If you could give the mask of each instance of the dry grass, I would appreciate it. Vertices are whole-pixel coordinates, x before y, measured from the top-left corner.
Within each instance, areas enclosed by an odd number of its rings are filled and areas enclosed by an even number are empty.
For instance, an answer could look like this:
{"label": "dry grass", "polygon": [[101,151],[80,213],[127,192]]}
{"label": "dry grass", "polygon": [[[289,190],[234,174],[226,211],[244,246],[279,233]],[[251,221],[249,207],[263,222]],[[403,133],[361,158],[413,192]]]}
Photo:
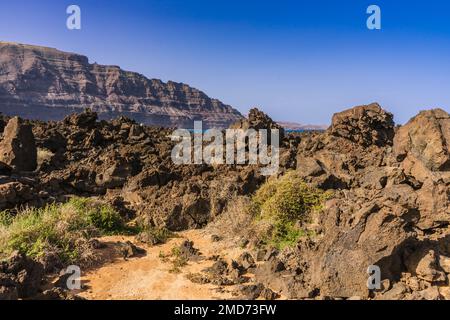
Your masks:
{"label": "dry grass", "polygon": [[107,205],[93,202],[87,199],[75,198],[64,204],[53,204],[40,209],[28,208],[21,211],[13,217],[7,212],[0,212],[0,257],[5,257],[17,250],[26,254],[31,257],[39,258],[49,253],[56,253],[64,263],[76,263],[88,266],[95,258],[89,240],[103,234],[113,233],[122,228],[123,224],[120,215]]}
{"label": "dry grass", "polygon": [[240,196],[228,201],[228,205],[224,213],[217,218],[210,227],[210,231],[226,238],[245,238],[255,244],[275,246],[281,249],[295,245],[302,236],[314,236],[314,232],[310,231],[306,226],[312,222],[313,215],[321,211],[324,201],[329,198],[330,194],[306,184],[295,171],[286,173],[283,177],[270,179],[251,197]]}
{"label": "dry grass", "polygon": [[49,163],[54,155],[50,150],[43,148],[38,148],[37,151],[37,161],[38,167],[40,167],[45,163]]}
{"label": "dry grass", "polygon": [[248,229],[252,227],[254,218],[251,212],[251,198],[244,196],[237,196],[230,200],[229,200],[226,208],[223,213],[214,220],[208,227],[210,231],[224,238],[228,238],[239,237],[247,234]]}

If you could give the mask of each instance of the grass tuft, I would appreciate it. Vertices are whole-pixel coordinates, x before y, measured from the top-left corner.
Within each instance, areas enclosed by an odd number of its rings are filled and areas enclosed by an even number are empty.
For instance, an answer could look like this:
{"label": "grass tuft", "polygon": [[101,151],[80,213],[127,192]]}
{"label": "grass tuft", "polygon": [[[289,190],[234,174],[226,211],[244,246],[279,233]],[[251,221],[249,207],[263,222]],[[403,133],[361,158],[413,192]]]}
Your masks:
{"label": "grass tuft", "polygon": [[37,259],[49,252],[56,252],[62,261],[66,263],[88,263],[94,259],[89,240],[98,236],[117,233],[124,229],[123,219],[113,208],[108,205],[88,199],[80,198],[74,198],[63,204],[54,204],[41,208],[26,208],[13,217],[7,212],[0,212],[0,256],[6,257],[14,251],[19,251]]}
{"label": "grass tuft", "polygon": [[251,199],[250,209],[254,216],[256,224],[263,226],[264,234],[263,242],[274,246],[281,249],[285,247],[297,244],[300,238],[312,234],[301,227],[311,219],[311,215],[315,212],[319,212],[322,208],[324,201],[329,198],[331,194],[310,186],[306,184],[296,171],[292,171],[279,178],[270,180],[263,185]]}
{"label": "grass tuft", "polygon": [[181,249],[178,247],[173,247],[171,250],[172,264],[172,268],[168,271],[171,273],[179,273],[181,272],[181,268],[187,265],[188,263],[188,258],[182,254]]}

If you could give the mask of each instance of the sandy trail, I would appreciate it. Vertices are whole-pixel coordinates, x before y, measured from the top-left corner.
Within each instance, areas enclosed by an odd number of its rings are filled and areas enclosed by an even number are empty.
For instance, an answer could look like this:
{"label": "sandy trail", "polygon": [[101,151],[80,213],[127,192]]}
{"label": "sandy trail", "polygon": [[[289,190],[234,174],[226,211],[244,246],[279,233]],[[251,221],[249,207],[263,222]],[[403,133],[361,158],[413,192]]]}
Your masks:
{"label": "sandy trail", "polygon": [[[102,242],[107,244],[107,248],[101,250],[104,262],[103,266],[89,271],[82,276],[83,285],[85,289],[78,294],[86,299],[95,300],[147,300],[170,299],[179,300],[202,299],[206,300],[217,299],[228,299],[232,298],[231,292],[233,287],[224,289],[212,284],[196,284],[187,279],[186,275],[190,272],[194,273],[212,265],[212,261],[205,259],[211,256],[219,254],[230,257],[236,257],[242,250],[238,248],[226,247],[225,242],[211,242],[211,236],[204,230],[190,230],[179,234],[180,238],[175,238],[162,245],[154,246],[147,246],[135,242],[133,237],[115,236],[100,238]],[[188,262],[187,266],[181,268],[181,273],[171,273],[172,263],[161,258],[160,254],[169,255],[173,247],[179,245],[186,239],[194,242],[194,246],[199,249],[203,260],[192,262]],[[117,241],[124,242],[129,240],[147,251],[144,256],[131,258],[126,262],[117,252]]]}

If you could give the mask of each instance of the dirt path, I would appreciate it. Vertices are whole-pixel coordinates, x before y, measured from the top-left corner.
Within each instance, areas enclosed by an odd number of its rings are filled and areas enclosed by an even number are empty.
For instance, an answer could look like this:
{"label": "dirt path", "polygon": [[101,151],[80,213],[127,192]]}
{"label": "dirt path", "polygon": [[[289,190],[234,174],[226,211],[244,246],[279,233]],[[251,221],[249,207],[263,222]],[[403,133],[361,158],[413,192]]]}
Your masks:
{"label": "dirt path", "polygon": [[[146,249],[146,254],[140,257],[131,258],[126,262],[117,252],[117,242],[124,242],[128,241],[135,242],[133,237],[114,236],[100,239],[103,243],[107,243],[107,248],[103,249],[103,258],[105,262],[102,267],[87,272],[82,278],[84,288],[86,289],[78,294],[87,299],[129,300],[166,299],[184,300],[195,299],[228,299],[232,298],[231,292],[233,288],[231,287],[224,289],[211,284],[196,284],[187,279],[186,275],[190,272],[194,273],[212,265],[212,261],[205,258],[219,254],[230,257],[237,256],[242,251],[237,248],[226,247],[224,242],[212,242],[209,234],[203,230],[191,230],[179,234],[181,238],[175,238],[162,245],[149,247],[136,243],[139,247]],[[180,273],[170,272],[173,266],[170,261],[165,261],[160,254],[169,255],[173,247],[179,245],[186,239],[194,242],[194,246],[200,250],[202,259],[195,262],[190,262],[185,266],[181,268]]]}

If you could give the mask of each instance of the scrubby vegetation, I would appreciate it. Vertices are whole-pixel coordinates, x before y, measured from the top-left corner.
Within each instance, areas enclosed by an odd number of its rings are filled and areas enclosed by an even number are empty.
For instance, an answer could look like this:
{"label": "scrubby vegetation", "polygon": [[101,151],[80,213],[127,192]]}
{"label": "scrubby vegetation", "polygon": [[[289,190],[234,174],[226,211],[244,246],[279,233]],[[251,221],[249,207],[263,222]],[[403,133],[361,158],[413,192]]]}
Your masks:
{"label": "scrubby vegetation", "polygon": [[182,253],[179,247],[174,247],[171,249],[172,265],[172,266],[169,272],[174,273],[180,273],[182,267],[186,266],[188,262],[188,258],[182,254]]}
{"label": "scrubby vegetation", "polygon": [[41,167],[44,163],[48,162],[47,163],[51,161],[51,160],[54,155],[50,150],[42,148],[37,148],[37,161],[38,167]]}
{"label": "scrubby vegetation", "polygon": [[43,256],[49,252],[56,253],[64,263],[90,263],[94,258],[89,240],[95,237],[124,231],[124,223],[121,217],[111,206],[88,199],[74,198],[63,204],[54,204],[41,208],[27,208],[13,216],[7,211],[0,213],[0,256],[6,256],[17,250],[35,258]]}
{"label": "scrubby vegetation", "polygon": [[295,245],[302,236],[313,234],[302,226],[311,221],[313,213],[320,211],[325,200],[331,195],[319,189],[308,186],[294,170],[277,179],[271,179],[262,186],[251,199],[250,210],[253,214],[255,218],[255,223],[264,229],[265,235],[261,241],[279,248]]}
{"label": "scrubby vegetation", "polygon": [[331,198],[332,194],[310,186],[293,170],[278,178],[271,178],[259,188],[253,196],[239,196],[230,201],[224,213],[209,226],[214,232],[225,237],[232,237],[251,240],[255,244],[273,246],[280,249],[296,245],[301,237],[312,237],[316,235],[311,225],[316,221],[324,203],[327,199]]}

